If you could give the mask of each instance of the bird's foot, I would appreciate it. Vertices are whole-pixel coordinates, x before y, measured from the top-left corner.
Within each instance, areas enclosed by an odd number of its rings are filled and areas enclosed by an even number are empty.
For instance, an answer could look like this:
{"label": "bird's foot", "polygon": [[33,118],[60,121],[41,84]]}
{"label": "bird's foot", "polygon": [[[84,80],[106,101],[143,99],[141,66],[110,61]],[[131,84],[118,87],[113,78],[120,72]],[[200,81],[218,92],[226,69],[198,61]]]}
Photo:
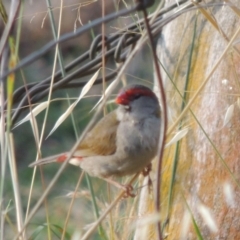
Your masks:
{"label": "bird's foot", "polygon": [[152,164],[151,163],[145,167],[142,171],[142,173],[144,177],[149,176],[150,171],[151,173],[152,168]]}
{"label": "bird's foot", "polygon": [[133,188],[130,184],[124,185],[119,183],[115,181],[110,178],[104,178],[105,180],[106,181],[111,184],[125,191],[125,192],[123,197],[125,198],[130,197],[134,197],[137,195],[133,193]]}
{"label": "bird's foot", "polygon": [[134,198],[136,195],[137,194],[133,193],[133,189],[134,190],[132,186],[133,185],[122,185],[122,186],[125,190],[125,192],[123,196],[123,198],[127,198],[130,197]]}
{"label": "bird's foot", "polygon": [[148,176],[148,189],[150,193],[152,190],[152,184],[153,186],[152,181],[150,175],[150,173],[152,169],[152,165],[151,163],[145,167],[142,171],[143,176],[146,177]]}
{"label": "bird's foot", "polygon": [[148,182],[148,189],[149,193],[152,192],[153,188],[153,184],[151,179],[149,175]]}

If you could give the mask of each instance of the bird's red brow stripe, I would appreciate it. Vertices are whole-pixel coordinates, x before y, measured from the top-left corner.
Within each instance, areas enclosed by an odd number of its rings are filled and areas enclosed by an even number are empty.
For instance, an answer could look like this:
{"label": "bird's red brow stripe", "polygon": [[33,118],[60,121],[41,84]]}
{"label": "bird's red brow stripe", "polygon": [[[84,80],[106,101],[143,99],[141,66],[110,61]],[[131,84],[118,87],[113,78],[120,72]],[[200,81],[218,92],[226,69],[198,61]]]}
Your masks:
{"label": "bird's red brow stripe", "polygon": [[138,88],[134,88],[127,90],[119,94],[115,101],[116,101],[117,104],[128,105],[132,98],[133,98],[138,95],[141,96],[150,96],[156,98],[156,96],[151,90]]}

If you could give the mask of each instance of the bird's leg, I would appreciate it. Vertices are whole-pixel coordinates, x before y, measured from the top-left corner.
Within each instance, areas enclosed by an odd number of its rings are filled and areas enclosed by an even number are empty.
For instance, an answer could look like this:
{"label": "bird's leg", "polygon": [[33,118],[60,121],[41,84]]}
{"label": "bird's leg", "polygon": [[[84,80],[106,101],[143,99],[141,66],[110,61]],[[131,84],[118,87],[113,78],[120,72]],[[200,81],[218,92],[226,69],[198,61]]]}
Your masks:
{"label": "bird's leg", "polygon": [[113,185],[117,187],[118,188],[123,189],[125,192],[124,196],[125,198],[131,196],[129,197],[134,197],[137,195],[133,193],[133,188],[132,186],[127,184],[128,185],[124,185],[117,182],[109,178],[104,178],[104,180]]}
{"label": "bird's leg", "polygon": [[153,188],[153,184],[151,179],[149,174],[148,183],[148,191],[151,192]]}
{"label": "bird's leg", "polygon": [[142,173],[144,177],[148,176],[148,185],[149,193],[152,189],[152,181],[150,177],[150,176],[149,172],[150,173],[152,169],[152,163],[151,163],[145,167],[142,172]]}
{"label": "bird's leg", "polygon": [[152,167],[152,163],[148,164],[142,171],[142,173],[144,177],[149,176],[150,171],[151,173]]}

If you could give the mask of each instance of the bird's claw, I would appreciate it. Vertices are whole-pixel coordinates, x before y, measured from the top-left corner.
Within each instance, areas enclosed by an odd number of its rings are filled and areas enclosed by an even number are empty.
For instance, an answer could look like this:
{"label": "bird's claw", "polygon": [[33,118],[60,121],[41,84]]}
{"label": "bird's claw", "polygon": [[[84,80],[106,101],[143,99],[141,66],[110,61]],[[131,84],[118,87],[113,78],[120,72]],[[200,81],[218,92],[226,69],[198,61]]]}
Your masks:
{"label": "bird's claw", "polygon": [[152,189],[152,181],[150,177],[150,173],[152,169],[152,164],[151,163],[145,167],[142,171],[143,176],[146,177],[148,176],[148,187],[149,193]]}
{"label": "bird's claw", "polygon": [[149,176],[150,171],[151,173],[152,168],[152,164],[151,163],[145,167],[142,171],[142,173],[144,177]]}
{"label": "bird's claw", "polygon": [[133,189],[134,190],[132,186],[130,185],[123,185],[123,186],[125,190],[125,194],[124,192],[123,198],[127,198],[130,197],[134,198],[136,195],[137,194],[133,193]]}

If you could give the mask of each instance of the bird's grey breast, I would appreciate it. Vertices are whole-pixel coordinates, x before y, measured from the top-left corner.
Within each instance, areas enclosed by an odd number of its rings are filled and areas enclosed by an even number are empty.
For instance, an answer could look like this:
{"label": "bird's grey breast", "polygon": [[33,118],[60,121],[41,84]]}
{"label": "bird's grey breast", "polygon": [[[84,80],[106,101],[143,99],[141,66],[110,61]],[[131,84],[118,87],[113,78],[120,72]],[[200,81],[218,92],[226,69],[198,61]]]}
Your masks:
{"label": "bird's grey breast", "polygon": [[117,145],[120,148],[116,151],[121,151],[125,154],[131,156],[135,155],[136,156],[142,157],[145,155],[155,155],[157,148],[159,135],[160,123],[160,119],[157,117],[153,117],[149,117],[143,118],[139,120],[133,118],[126,121],[122,121],[119,126],[117,134]]}

